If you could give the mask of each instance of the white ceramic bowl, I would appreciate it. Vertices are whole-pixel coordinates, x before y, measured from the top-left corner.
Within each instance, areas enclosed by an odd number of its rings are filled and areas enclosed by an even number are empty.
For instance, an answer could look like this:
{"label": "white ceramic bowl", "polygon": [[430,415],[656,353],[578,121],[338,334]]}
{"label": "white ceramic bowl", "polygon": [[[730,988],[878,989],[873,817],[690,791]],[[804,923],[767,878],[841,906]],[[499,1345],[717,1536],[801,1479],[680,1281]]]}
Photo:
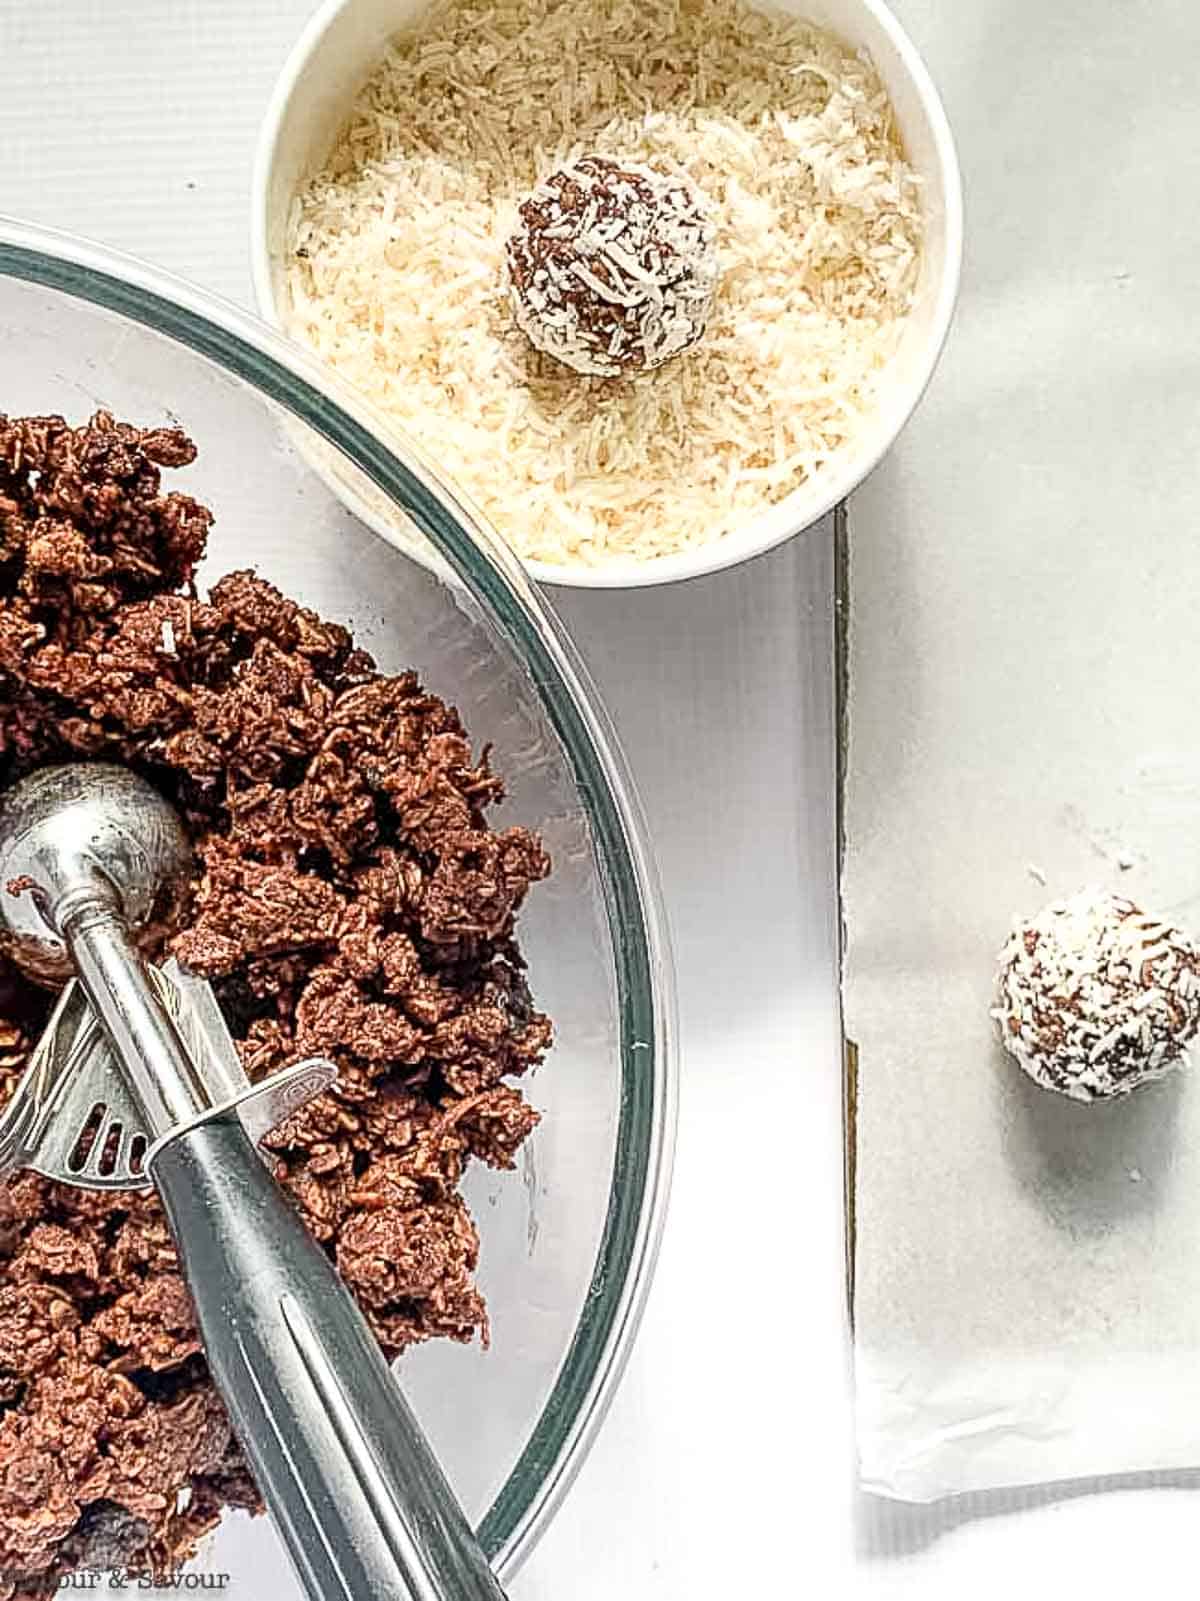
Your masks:
{"label": "white ceramic bowl", "polygon": [[[811,481],[770,508],[702,547],[642,562],[620,562],[596,568],[528,561],[528,572],[539,582],[590,588],[627,588],[677,581],[733,566],[775,546],[819,520],[860,483],[896,440],[929,382],[947,335],[958,288],[962,247],[961,179],[953,140],[937,91],[917,51],[891,12],[878,0],[779,0],[770,8],[805,18],[869,53],[889,93],[910,162],[923,179],[926,214],[925,249],[916,302],[898,352],[889,367],[879,407],[857,443]],[[262,128],[252,187],[251,246],[255,293],[266,320],[280,327],[284,243],[289,205],[300,180],[321,164],[357,90],[371,74],[388,39],[411,24],[428,8],[428,0],[326,0],[301,35],[277,82]],[[384,537],[412,548],[414,542],[376,507],[354,497],[326,460],[312,463],[339,496]]]}

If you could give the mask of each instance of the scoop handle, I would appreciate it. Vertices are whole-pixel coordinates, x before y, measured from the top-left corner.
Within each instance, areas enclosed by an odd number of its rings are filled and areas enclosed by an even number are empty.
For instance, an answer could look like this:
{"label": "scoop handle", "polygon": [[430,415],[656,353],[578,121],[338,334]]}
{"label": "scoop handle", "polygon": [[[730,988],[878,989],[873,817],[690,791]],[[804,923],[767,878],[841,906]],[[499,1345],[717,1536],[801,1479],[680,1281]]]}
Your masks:
{"label": "scoop handle", "polygon": [[310,1601],[504,1601],[503,1592],[393,1375],[355,1302],[275,1181],[238,1120],[231,1115],[187,1129],[161,1146],[149,1163],[180,1253],[210,1368],[264,1498]]}

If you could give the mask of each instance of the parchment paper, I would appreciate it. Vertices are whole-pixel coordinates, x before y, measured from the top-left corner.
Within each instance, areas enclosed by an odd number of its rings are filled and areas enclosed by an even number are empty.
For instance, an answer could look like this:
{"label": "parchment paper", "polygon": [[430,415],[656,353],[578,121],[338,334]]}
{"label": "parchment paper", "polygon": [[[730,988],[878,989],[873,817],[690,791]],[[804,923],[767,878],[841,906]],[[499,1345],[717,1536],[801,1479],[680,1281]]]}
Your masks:
{"label": "parchment paper", "polygon": [[[947,95],[964,154],[971,256],[959,326],[933,391],[906,442],[850,507],[844,877],[846,1037],[857,1046],[855,1321],[860,1466],[866,1488],[909,1500],[1060,1478],[1200,1464],[1200,1065],[1115,1105],[1082,1108],[1036,1089],[1001,1051],[988,1015],[997,954],[1014,914],[1096,882],[1200,930],[1200,91],[1200,6],[1020,3],[954,9],[976,47]],[[938,434],[949,443],[929,472]]]}

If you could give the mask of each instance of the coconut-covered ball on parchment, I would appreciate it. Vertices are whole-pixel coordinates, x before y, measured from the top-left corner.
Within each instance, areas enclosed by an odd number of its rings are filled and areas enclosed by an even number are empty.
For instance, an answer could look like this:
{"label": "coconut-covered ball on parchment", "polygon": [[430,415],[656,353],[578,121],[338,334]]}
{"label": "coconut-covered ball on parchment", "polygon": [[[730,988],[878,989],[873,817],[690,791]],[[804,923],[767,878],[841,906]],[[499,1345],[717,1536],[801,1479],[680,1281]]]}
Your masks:
{"label": "coconut-covered ball on parchment", "polygon": [[995,1015],[1005,1048],[1040,1086],[1089,1103],[1125,1094],[1176,1067],[1200,1028],[1200,948],[1175,927],[1145,913],[1132,902],[1102,890],[1088,890],[1049,905],[1032,918],[1016,925],[1001,955]]}
{"label": "coconut-covered ball on parchment", "polygon": [[719,275],[714,228],[700,196],[686,179],[661,173],[643,165],[591,155],[555,171],[520,204],[518,226],[506,243],[509,290],[516,322],[535,347],[581,374],[610,377],[656,368],[698,341],[704,332]]}

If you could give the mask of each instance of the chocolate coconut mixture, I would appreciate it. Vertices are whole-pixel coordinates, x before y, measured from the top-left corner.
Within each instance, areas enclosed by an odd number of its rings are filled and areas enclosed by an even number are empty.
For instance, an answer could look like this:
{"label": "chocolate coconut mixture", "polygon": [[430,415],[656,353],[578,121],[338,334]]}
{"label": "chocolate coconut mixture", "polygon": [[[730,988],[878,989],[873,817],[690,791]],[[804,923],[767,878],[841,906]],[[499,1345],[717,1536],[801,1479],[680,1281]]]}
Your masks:
{"label": "chocolate coconut mixture", "polygon": [[[503,794],[485,753],[474,758],[458,716],[408,674],[384,677],[343,628],[323,621],[247,570],[223,577],[204,602],[192,587],[212,515],[186,494],[161,492],[161,470],[191,463],[194,445],[177,429],[140,431],[101,413],[76,430],[59,418],[0,419],[0,785],[41,763],[97,757],[129,763],[179,807],[197,847],[198,872],[182,926],[161,936],[187,966],[211,979],[253,1080],[313,1053],[336,1060],[339,1084],[269,1139],[278,1175],[353,1291],[389,1356],[426,1337],[486,1337],[486,1310],[473,1282],[478,1235],[456,1186],[471,1158],[506,1168],[537,1118],[509,1079],[541,1059],[550,1041],[550,1023],[532,1007],[513,933],[516,909],[550,864],[537,838],[520,828],[492,831],[484,814]],[[0,1201],[0,1598],[44,1595],[71,1568],[118,1563],[156,1573],[184,1560],[226,1507],[260,1504],[201,1356],[175,1252],[154,1195],[85,1193],[23,1173]],[[0,1095],[10,1094],[50,1003],[0,958]]]}

